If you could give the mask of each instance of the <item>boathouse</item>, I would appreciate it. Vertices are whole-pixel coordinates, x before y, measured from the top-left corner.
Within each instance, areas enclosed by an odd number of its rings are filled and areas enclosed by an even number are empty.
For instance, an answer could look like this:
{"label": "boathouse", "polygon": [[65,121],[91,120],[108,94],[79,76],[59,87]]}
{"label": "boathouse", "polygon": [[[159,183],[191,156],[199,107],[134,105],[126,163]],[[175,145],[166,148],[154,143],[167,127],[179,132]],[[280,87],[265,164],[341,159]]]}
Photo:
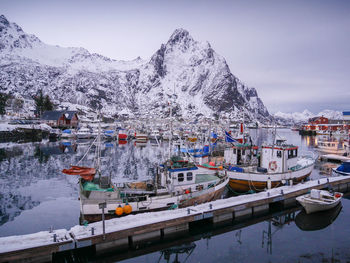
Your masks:
{"label": "boathouse", "polygon": [[41,122],[46,124],[52,127],[69,128],[75,128],[78,126],[79,120],[78,116],[76,111],[45,111],[42,116],[41,118]]}

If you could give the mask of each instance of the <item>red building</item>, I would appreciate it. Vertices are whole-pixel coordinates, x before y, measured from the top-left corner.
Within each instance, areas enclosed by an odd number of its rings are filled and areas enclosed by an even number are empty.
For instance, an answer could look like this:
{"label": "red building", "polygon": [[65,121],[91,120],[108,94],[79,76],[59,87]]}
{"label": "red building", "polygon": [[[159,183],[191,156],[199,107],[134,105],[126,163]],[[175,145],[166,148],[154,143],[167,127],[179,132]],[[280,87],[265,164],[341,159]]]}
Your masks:
{"label": "red building", "polygon": [[75,128],[78,126],[79,120],[78,116],[76,111],[45,111],[42,116],[41,119],[42,122],[47,124],[52,127],[71,128]]}

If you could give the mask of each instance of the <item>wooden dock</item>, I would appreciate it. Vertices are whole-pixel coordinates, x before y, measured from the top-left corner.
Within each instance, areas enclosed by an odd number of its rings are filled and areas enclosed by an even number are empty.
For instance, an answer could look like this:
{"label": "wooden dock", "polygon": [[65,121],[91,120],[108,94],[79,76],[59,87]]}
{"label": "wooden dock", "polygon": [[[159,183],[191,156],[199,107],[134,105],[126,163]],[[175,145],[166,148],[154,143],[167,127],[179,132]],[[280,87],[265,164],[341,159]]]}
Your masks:
{"label": "wooden dock", "polygon": [[92,223],[87,226],[76,226],[68,230],[63,229],[50,232],[46,231],[28,235],[5,237],[0,238],[0,262],[24,261],[29,262],[46,262],[51,261],[61,253],[86,248],[98,255],[102,255],[112,250],[126,249],[141,245],[153,240],[161,240],[188,233],[193,225],[202,222],[215,225],[244,220],[259,215],[267,214],[271,210],[277,207],[290,207],[296,205],[296,197],[306,193],[312,189],[320,189],[331,188],[336,191],[345,192],[350,191],[350,177],[339,176],[319,179],[292,186],[284,186],[259,193],[223,199],[187,208],[126,216],[105,221],[105,234],[101,222]]}

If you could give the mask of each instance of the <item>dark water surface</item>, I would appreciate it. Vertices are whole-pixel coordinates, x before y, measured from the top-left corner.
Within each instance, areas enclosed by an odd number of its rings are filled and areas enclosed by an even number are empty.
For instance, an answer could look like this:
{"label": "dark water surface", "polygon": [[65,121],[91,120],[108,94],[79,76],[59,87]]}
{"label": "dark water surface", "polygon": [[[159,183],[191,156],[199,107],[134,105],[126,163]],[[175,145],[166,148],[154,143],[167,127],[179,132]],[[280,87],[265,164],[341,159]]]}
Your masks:
{"label": "dark water surface", "polygon": [[[320,220],[316,220],[308,218],[298,209],[294,211],[285,211],[285,214],[276,215],[272,218],[262,218],[253,222],[213,229],[202,226],[198,233],[190,233],[188,237],[178,240],[174,243],[165,244],[150,251],[128,254],[133,257],[122,262],[284,262],[350,262],[350,199],[343,198],[342,207],[328,214],[319,214]],[[63,228],[68,229],[79,223],[78,179],[74,176],[64,175],[60,171],[78,162],[90,146],[89,142],[59,142],[11,143],[0,144],[0,236],[21,235],[46,230]],[[165,159],[168,153],[168,144],[164,143],[159,147],[148,144],[144,147],[135,146],[132,142],[122,145],[115,142],[104,142],[102,149],[102,169],[105,174],[111,175],[114,183],[144,179],[152,176],[152,169],[156,164]],[[309,151],[318,154],[314,148],[316,137],[303,137],[289,130],[278,130],[278,135],[287,139],[291,143],[300,146],[300,155]],[[329,163],[317,163],[311,177],[313,179],[329,176],[331,168],[338,165]],[[272,139],[272,130],[251,130],[254,141],[259,144]],[[94,158],[93,150],[81,164],[91,165]],[[116,261],[128,257],[112,256],[106,261]],[[305,228],[312,228],[320,230],[306,231]]]}

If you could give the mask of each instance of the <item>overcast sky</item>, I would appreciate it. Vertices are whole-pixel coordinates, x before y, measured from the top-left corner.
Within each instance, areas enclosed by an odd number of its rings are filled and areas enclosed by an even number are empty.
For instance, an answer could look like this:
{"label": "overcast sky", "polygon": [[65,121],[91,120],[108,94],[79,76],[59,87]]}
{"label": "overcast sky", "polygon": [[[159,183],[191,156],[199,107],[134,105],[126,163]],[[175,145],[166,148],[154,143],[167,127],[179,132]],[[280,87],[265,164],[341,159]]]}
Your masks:
{"label": "overcast sky", "polygon": [[145,59],[150,58],[162,44],[166,42],[176,28],[183,28],[189,31],[194,39],[200,41],[208,41],[216,52],[225,58],[233,74],[246,84],[256,88],[265,105],[272,114],[277,111],[292,112],[308,109],[315,113],[325,109],[340,110],[350,110],[350,1],[328,0],[294,0],[288,1],[274,0],[210,1],[188,0],[179,1],[173,0],[146,0],[142,1],[122,0],[66,1],[0,0],[0,14],[4,14],[10,21],[18,24],[27,33],[34,34],[46,43],[63,46],[81,47],[117,60],[132,60],[139,56]]}

